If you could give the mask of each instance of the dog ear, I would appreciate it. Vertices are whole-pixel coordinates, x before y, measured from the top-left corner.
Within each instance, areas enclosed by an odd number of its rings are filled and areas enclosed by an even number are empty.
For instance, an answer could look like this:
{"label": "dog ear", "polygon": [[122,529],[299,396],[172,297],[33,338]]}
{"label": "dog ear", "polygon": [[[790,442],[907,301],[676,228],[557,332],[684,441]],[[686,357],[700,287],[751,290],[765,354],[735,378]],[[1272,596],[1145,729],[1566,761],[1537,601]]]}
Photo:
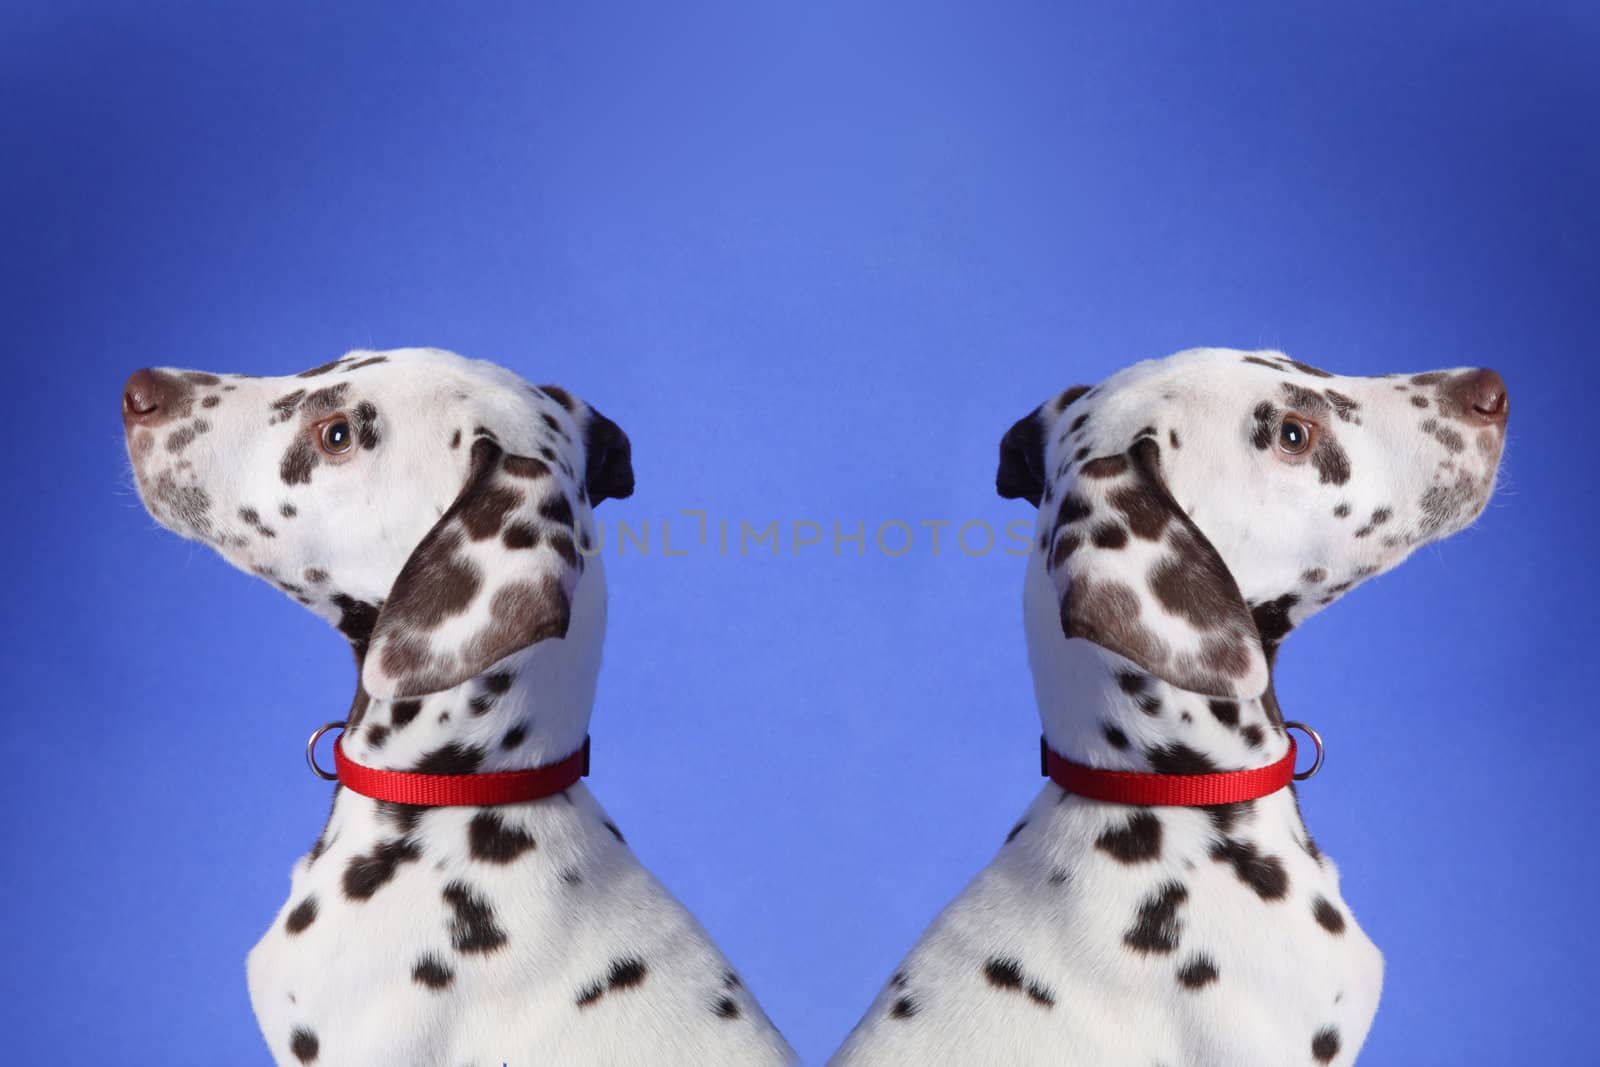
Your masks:
{"label": "dog ear", "polygon": [[1067,637],[1086,639],[1134,662],[1145,671],[1179,688],[1215,697],[1253,700],[1266,690],[1270,678],[1261,638],[1236,582],[1217,551],[1171,495],[1161,477],[1159,444],[1142,437],[1126,452],[1067,464],[1040,549],[1059,596],[1061,626]]}
{"label": "dog ear", "polygon": [[1046,434],[1059,414],[1090,390],[1089,386],[1077,385],[1068,389],[1016,422],[1002,438],[996,478],[996,490],[1005,499],[1026,499],[1036,507],[1040,505],[1047,481],[1045,470]]}
{"label": "dog ear", "polygon": [[607,499],[629,497],[634,490],[634,474],[631,462],[631,444],[625,433],[612,421],[591,406],[588,410],[588,420],[585,430],[585,487],[591,506]]}
{"label": "dog ear", "polygon": [[461,684],[510,654],[545,639],[565,637],[570,622],[572,597],[584,563],[578,547],[588,548],[589,535],[576,516],[578,489],[569,469],[561,462],[506,453],[486,430],[471,447],[469,473],[458,497],[411,553],[378,614],[362,669],[363,688],[376,699],[392,699],[440,691]]}
{"label": "dog ear", "polygon": [[999,495],[1006,499],[1024,498],[1037,507],[1040,503],[1044,487],[1045,410],[1042,406],[1019,420],[1009,429],[1000,442],[999,462],[996,477],[996,488]]}

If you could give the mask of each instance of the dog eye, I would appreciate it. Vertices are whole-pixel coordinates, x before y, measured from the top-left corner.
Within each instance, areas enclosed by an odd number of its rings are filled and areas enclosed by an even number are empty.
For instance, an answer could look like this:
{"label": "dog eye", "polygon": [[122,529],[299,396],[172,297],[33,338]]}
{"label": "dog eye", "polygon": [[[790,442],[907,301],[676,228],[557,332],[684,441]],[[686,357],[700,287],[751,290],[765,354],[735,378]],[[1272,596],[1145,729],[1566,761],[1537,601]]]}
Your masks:
{"label": "dog eye", "polygon": [[338,417],[322,423],[318,441],[322,450],[330,455],[341,455],[349,451],[353,444],[354,437],[350,424],[345,418]]}
{"label": "dog eye", "polygon": [[1312,440],[1313,432],[1310,425],[1290,416],[1284,419],[1279,428],[1278,448],[1288,454],[1297,455],[1306,451]]}

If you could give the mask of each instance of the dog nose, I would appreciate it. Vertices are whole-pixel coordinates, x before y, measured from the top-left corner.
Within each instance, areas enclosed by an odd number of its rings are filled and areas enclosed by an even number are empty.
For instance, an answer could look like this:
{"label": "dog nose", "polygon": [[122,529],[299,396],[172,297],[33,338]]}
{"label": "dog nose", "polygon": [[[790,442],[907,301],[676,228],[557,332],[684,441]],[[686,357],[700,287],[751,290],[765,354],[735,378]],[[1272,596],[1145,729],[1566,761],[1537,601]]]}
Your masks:
{"label": "dog nose", "polygon": [[1508,413],[1507,388],[1500,375],[1492,369],[1479,369],[1461,374],[1450,383],[1445,391],[1467,420],[1488,425],[1505,424]]}
{"label": "dog nose", "polygon": [[182,393],[182,386],[175,378],[148,368],[135,370],[124,386],[122,403],[123,417],[126,424],[154,425],[164,421],[170,414],[175,402]]}

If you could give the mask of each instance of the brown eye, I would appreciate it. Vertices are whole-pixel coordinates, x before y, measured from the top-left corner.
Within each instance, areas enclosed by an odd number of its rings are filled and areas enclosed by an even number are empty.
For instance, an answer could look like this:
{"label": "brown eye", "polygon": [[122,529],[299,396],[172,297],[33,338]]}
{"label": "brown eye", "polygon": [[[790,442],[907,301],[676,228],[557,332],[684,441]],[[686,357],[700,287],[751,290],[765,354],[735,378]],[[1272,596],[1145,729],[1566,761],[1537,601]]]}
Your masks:
{"label": "brown eye", "polygon": [[354,434],[348,419],[338,416],[320,424],[318,441],[321,450],[331,456],[339,456],[348,452],[354,444]]}
{"label": "brown eye", "polygon": [[1278,437],[1278,447],[1282,452],[1292,455],[1302,454],[1310,446],[1313,434],[1312,426],[1298,419],[1288,416],[1280,425]]}

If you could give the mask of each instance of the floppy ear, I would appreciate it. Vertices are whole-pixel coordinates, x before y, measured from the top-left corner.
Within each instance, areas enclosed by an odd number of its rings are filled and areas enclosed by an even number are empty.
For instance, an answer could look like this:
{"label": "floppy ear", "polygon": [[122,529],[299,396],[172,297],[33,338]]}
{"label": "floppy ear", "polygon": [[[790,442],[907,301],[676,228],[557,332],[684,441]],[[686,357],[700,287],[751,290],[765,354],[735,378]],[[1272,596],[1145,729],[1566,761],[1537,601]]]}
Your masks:
{"label": "floppy ear", "polygon": [[1126,452],[1067,465],[1055,509],[1040,547],[1059,596],[1061,625],[1067,637],[1086,639],[1130,660],[1149,673],[1179,688],[1215,697],[1254,699],[1267,689],[1270,678],[1259,632],[1235,582],[1220,555],[1169,493],[1159,473],[1159,446],[1151,438],[1141,438]]}
{"label": "floppy ear", "polygon": [[590,406],[588,410],[589,418],[585,430],[585,490],[592,506],[610,498],[626,498],[632,494],[634,487],[634,475],[631,463],[631,445],[627,436],[615,423]]}
{"label": "floppy ear", "polygon": [[577,487],[558,463],[506,453],[487,433],[473,442],[470,471],[459,496],[411,553],[377,616],[362,671],[363,686],[374,699],[392,699],[449,689],[488,669],[495,662],[538,641],[567,635],[573,592],[583,565],[577,546],[589,538],[574,516]]}

